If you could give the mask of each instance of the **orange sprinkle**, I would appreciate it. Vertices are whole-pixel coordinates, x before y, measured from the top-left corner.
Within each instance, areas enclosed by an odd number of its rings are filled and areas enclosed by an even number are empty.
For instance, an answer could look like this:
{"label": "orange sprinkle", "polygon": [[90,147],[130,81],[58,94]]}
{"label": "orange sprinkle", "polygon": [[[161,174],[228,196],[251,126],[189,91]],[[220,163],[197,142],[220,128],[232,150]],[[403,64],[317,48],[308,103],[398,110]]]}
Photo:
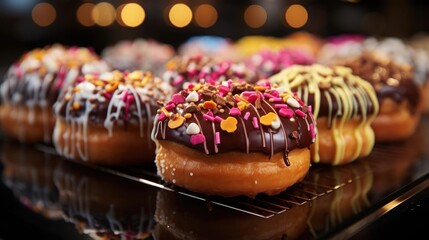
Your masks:
{"label": "orange sprinkle", "polygon": [[264,86],[254,86],[254,90],[257,91],[265,91],[266,89],[266,87]]}
{"label": "orange sprinkle", "polygon": [[261,116],[260,121],[261,124],[267,126],[271,126],[273,122],[277,120],[277,114],[276,114],[273,112],[269,112],[269,113],[263,116]]}
{"label": "orange sprinkle", "polygon": [[106,83],[100,80],[94,80],[93,83],[94,85],[99,86],[104,86],[105,84]]}
{"label": "orange sprinkle", "polygon": [[206,109],[215,109],[217,105],[215,102],[210,100],[211,101],[205,101],[203,104],[203,108]]}
{"label": "orange sprinkle", "polygon": [[180,116],[178,116],[174,119],[170,119],[168,122],[168,127],[172,129],[175,129],[183,125],[185,121],[185,118],[179,115]]}
{"label": "orange sprinkle", "polygon": [[187,119],[188,119],[192,117],[192,114],[191,113],[187,113],[183,116]]}
{"label": "orange sprinkle", "polygon": [[227,118],[221,121],[220,125],[222,130],[227,131],[229,133],[235,132],[237,128],[237,123],[238,123],[236,118],[230,116],[230,117]]}
{"label": "orange sprinkle", "polygon": [[65,96],[65,100],[68,101],[71,99],[71,95],[70,94],[66,94]]}

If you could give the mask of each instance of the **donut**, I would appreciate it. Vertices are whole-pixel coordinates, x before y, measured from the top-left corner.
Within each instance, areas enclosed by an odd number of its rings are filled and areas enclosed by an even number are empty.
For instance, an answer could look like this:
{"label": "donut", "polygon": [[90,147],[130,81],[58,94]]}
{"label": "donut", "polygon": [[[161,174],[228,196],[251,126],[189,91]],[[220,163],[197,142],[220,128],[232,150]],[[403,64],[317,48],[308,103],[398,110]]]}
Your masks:
{"label": "donut", "polygon": [[151,71],[158,75],[165,63],[173,57],[176,53],[174,47],[168,44],[160,42],[154,39],[135,38],[137,39],[132,39],[122,40],[112,45],[105,47],[101,52],[101,57],[112,66],[113,69],[124,71],[126,70],[131,71],[138,70]]}
{"label": "donut", "polygon": [[404,141],[416,131],[421,114],[421,89],[413,79],[414,75],[411,66],[407,64],[398,64],[386,55],[365,52],[359,56],[354,58],[339,60],[337,64],[351,68],[353,73],[359,76],[373,85],[380,105],[380,112],[372,124],[375,134],[376,142],[383,142]]}
{"label": "donut", "polygon": [[303,104],[301,100],[293,97],[291,93],[279,91],[268,86],[254,85],[229,80],[213,85],[207,83],[199,86],[185,89],[173,95],[172,99],[164,104],[159,110],[155,120],[152,137],[158,145],[156,159],[157,171],[161,178],[165,181],[192,191],[204,193],[208,195],[231,196],[244,195],[253,197],[260,193],[265,193],[271,195],[279,193],[302,179],[309,170],[310,162],[310,145],[314,142],[317,129],[310,107]]}
{"label": "donut", "polygon": [[256,74],[245,66],[245,64],[240,62],[234,62],[227,60],[222,60],[213,57],[201,55],[194,55],[188,56],[177,56],[172,59],[165,65],[165,69],[162,75],[163,80],[169,82],[174,88],[176,92],[188,87],[190,84],[194,85],[205,82],[213,84],[218,81],[222,81],[232,79],[236,81],[256,82]]}
{"label": "donut", "polygon": [[292,65],[310,65],[315,63],[315,58],[307,51],[301,49],[291,48],[284,48],[277,51],[266,50],[262,50],[252,55],[246,59],[244,61],[247,67],[253,71],[255,71],[259,79],[267,78]]}
{"label": "donut", "polygon": [[323,65],[331,65],[338,59],[347,58],[360,55],[362,52],[364,47],[363,43],[367,37],[362,35],[352,34],[343,34],[339,35],[328,37],[323,45],[317,55],[317,62]]}
{"label": "donut", "polygon": [[14,139],[24,143],[51,143],[51,138],[55,120],[52,111],[52,106],[64,86],[70,84],[75,81],[78,75],[82,73],[99,72],[107,71],[108,67],[106,63],[100,60],[98,56],[90,49],[82,47],[67,47],[59,44],[56,44],[34,49],[25,54],[16,62],[10,67],[1,86],[0,94],[2,102],[0,106],[0,122],[3,131],[8,138]]}
{"label": "donut", "polygon": [[146,164],[152,162],[155,155],[155,145],[151,139],[151,131],[155,114],[158,108],[157,101],[162,101],[170,96],[172,92],[171,86],[149,72],[138,71],[128,72],[113,71],[100,74],[87,74],[70,86],[63,90],[54,105],[54,111],[56,119],[53,137],[54,146],[59,154],[67,158],[95,164],[115,166]]}
{"label": "donut", "polygon": [[59,202],[59,195],[53,180],[53,172],[56,167],[58,162],[53,156],[37,150],[32,146],[11,141],[5,141],[2,146],[1,163],[4,167],[2,175],[3,183],[12,191],[15,198],[24,206],[31,210],[31,211],[48,219],[60,219],[62,215],[61,206]]}
{"label": "donut", "polygon": [[252,215],[212,204],[212,209],[209,209],[206,202],[189,198],[189,197],[165,191],[159,191],[156,204],[155,218],[157,225],[153,234],[156,239],[206,239],[204,240],[216,239],[298,239],[305,231],[307,227],[307,219],[310,208],[310,204],[294,205],[286,211],[268,218],[257,217]]}
{"label": "donut", "polygon": [[[154,230],[156,223],[154,219],[157,193],[160,189],[146,185],[121,177],[100,171],[69,161],[61,160],[53,174],[53,179],[58,190],[59,194],[59,201],[62,207],[62,214],[65,221],[75,226],[78,231],[89,236],[93,239],[145,239],[149,237]],[[131,193],[134,197],[124,197]]]}
{"label": "donut", "polygon": [[288,91],[296,92],[297,96],[303,100],[305,104],[313,106],[313,112],[314,116],[317,120],[318,132],[315,143],[311,147],[313,163],[319,163],[335,165],[339,165],[346,164],[369,155],[374,145],[374,133],[371,125],[378,113],[378,101],[373,87],[366,81],[352,74],[350,69],[343,67],[337,67],[331,68],[317,64],[309,66],[294,65],[269,78],[269,81],[273,87],[281,87]]}

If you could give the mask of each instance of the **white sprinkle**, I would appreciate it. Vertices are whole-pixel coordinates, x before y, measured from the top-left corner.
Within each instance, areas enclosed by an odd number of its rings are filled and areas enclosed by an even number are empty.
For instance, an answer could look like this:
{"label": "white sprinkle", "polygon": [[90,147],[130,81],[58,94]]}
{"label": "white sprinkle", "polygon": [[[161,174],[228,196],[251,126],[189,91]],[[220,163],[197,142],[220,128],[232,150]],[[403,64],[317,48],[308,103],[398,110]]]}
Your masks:
{"label": "white sprinkle", "polygon": [[271,123],[271,127],[274,129],[279,129],[281,124],[281,122],[278,116],[276,119],[276,120]]}
{"label": "white sprinkle", "polygon": [[186,101],[189,102],[197,102],[199,99],[198,93],[196,91],[192,91],[186,98]]}
{"label": "white sprinkle", "polygon": [[190,176],[193,176],[193,172],[190,172]]}
{"label": "white sprinkle", "polygon": [[186,131],[186,132],[188,135],[192,135],[200,133],[200,129],[198,125],[195,123],[190,123],[187,128]]}
{"label": "white sprinkle", "polygon": [[292,97],[289,97],[287,100],[287,104],[292,107],[299,108],[300,106],[300,105],[297,100]]}
{"label": "white sprinkle", "polygon": [[176,179],[173,179],[172,182],[175,183],[176,183]]}
{"label": "white sprinkle", "polygon": [[255,185],[258,184],[258,181],[256,180],[254,181]]}

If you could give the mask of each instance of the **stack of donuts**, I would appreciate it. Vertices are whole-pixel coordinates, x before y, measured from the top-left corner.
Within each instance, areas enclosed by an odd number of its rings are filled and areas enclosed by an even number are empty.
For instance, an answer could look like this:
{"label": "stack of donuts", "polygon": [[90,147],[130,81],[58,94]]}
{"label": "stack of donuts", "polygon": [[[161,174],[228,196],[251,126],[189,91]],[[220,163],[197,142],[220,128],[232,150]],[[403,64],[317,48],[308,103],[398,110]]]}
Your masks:
{"label": "stack of donuts", "polygon": [[[59,155],[65,158],[92,164],[115,166],[154,166],[163,181],[195,192],[228,197],[242,195],[254,197],[259,194],[276,195],[304,179],[313,164],[333,166],[345,165],[370,155],[376,144],[405,141],[415,133],[421,116],[429,104],[425,103],[429,64],[422,64],[426,53],[399,39],[380,39],[359,35],[340,35],[324,39],[301,32],[281,38],[262,36],[246,36],[236,41],[213,36],[195,37],[174,49],[170,46],[153,40],[136,39],[106,47],[101,56],[86,47],[69,47],[56,44],[33,50],[25,54],[11,66],[1,86],[0,122],[6,136],[25,144],[44,143],[53,145]],[[131,53],[119,56],[123,52]]]}

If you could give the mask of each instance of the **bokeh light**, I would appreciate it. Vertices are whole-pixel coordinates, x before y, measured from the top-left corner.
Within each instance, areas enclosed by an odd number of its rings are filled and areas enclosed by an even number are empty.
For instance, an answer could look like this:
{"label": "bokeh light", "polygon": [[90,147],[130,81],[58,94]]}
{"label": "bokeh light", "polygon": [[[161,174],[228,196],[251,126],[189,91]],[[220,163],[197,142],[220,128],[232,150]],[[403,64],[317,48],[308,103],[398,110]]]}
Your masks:
{"label": "bokeh light", "polygon": [[204,28],[208,28],[214,25],[216,22],[218,18],[218,14],[216,8],[209,4],[201,4],[196,8],[194,12],[195,18],[195,23],[199,26]]}
{"label": "bokeh light", "polygon": [[185,4],[181,3],[177,3],[179,4],[174,4],[171,8],[168,15],[169,17],[170,23],[179,28],[182,28],[186,26],[191,22],[192,18],[192,12],[190,8]]}
{"label": "bokeh light", "polygon": [[306,9],[301,5],[297,4],[293,4],[286,10],[285,15],[285,19],[288,25],[292,27],[293,28],[299,28],[303,26],[307,23],[308,19],[308,14]]}
{"label": "bokeh light", "polygon": [[129,3],[123,5],[119,8],[118,9],[119,14],[118,14],[120,19],[121,19],[120,23],[122,26],[122,24],[129,27],[136,27],[142,24],[146,17],[144,8],[138,4],[136,3]]}
{"label": "bokeh light", "polygon": [[84,26],[87,27],[93,26],[95,23],[91,15],[92,15],[92,11],[95,5],[91,3],[85,3],[81,5],[80,5],[77,11],[76,16],[79,23]]}
{"label": "bokeh light", "polygon": [[267,18],[267,14],[265,9],[262,6],[258,5],[251,5],[245,10],[244,15],[244,19],[247,25],[252,28],[259,28],[263,26],[266,22]]}
{"label": "bokeh light", "polygon": [[35,23],[39,26],[44,27],[46,27],[50,25],[55,21],[56,17],[56,11],[54,7],[50,4],[45,2],[44,2],[37,4],[32,10],[32,18]]}
{"label": "bokeh light", "polygon": [[116,13],[115,8],[109,3],[105,2],[101,2],[97,4],[96,4],[92,10],[91,17],[92,15],[93,20],[97,25],[105,27],[110,25],[115,21]]}

